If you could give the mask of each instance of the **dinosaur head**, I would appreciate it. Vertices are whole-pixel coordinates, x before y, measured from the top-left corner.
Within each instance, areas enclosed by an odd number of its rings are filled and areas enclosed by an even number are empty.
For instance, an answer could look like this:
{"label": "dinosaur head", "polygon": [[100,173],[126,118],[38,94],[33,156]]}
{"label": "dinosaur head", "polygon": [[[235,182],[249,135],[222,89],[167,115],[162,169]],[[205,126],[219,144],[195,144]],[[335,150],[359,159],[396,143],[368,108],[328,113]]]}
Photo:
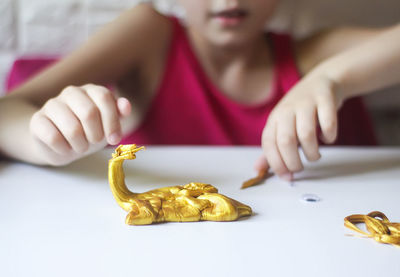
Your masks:
{"label": "dinosaur head", "polygon": [[122,157],[125,159],[127,159],[131,160],[136,158],[136,157],[135,153],[145,148],[144,146],[138,147],[134,144],[129,144],[131,145],[120,145],[116,148],[114,153],[112,155],[113,158]]}

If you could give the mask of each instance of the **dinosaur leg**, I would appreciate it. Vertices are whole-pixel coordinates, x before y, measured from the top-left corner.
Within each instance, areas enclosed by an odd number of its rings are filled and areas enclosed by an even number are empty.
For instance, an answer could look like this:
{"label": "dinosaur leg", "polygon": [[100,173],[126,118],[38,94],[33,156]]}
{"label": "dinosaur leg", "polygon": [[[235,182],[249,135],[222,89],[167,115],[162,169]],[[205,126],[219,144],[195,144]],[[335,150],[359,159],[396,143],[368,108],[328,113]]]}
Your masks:
{"label": "dinosaur leg", "polygon": [[172,201],[163,201],[162,208],[163,217],[164,221],[179,222],[187,222],[200,221],[201,217],[201,210],[208,202],[195,199],[195,198],[183,196],[179,196]]}
{"label": "dinosaur leg", "polygon": [[125,223],[129,225],[145,225],[150,224],[157,221],[156,218],[157,220],[158,211],[155,211],[154,208],[149,201],[145,200],[141,200],[136,199],[132,200],[132,207],[127,216],[126,217]]}

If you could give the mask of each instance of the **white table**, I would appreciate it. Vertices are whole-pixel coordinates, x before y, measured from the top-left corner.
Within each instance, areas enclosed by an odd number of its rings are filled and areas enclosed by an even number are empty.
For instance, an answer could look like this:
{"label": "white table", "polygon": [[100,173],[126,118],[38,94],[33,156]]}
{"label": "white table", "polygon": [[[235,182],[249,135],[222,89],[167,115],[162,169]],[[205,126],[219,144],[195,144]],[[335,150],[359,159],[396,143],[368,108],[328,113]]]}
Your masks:
{"label": "white table", "polygon": [[[262,151],[258,148],[246,147],[148,147],[146,151],[139,152],[137,160],[125,162],[126,181],[134,191],[141,192],[162,186],[184,184],[191,181],[211,183],[222,193],[252,206],[255,216],[235,222],[170,223],[147,226],[128,226],[123,223],[126,213],[116,203],[108,186],[106,165],[113,149],[108,149],[63,168],[51,169],[16,163],[0,162],[0,276],[232,276],[400,276],[400,248],[349,235],[355,233],[343,226],[343,218],[348,215],[378,210],[384,212],[393,222],[400,222],[400,148],[322,148],[323,158],[318,162],[306,165],[306,170],[297,176],[298,180],[291,186],[275,177],[270,178],[265,184],[244,190],[239,189],[243,181],[254,175],[253,163]],[[306,203],[299,200],[304,193],[314,193],[323,199],[316,203]]]}

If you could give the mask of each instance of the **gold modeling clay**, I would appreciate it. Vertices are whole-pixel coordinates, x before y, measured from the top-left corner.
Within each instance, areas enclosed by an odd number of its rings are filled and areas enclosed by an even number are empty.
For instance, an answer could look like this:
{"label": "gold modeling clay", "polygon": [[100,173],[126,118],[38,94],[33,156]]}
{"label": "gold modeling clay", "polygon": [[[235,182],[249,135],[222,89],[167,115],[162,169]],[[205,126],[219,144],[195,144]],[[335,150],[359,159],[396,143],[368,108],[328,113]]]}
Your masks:
{"label": "gold modeling clay", "polygon": [[269,175],[268,170],[263,170],[259,171],[257,176],[246,181],[242,183],[241,189],[244,189],[249,187],[258,185],[262,183],[265,179],[269,177]]}
{"label": "gold modeling clay", "polygon": [[136,158],[135,153],[144,148],[133,145],[121,145],[116,148],[109,162],[109,181],[112,192],[116,200],[121,207],[128,212],[125,223],[129,225],[142,225],[160,222],[182,222],[206,220],[215,221],[232,221],[245,216],[249,216],[253,213],[250,207],[228,197],[217,193],[217,189],[211,185],[200,183],[190,183],[183,186],[175,186],[156,189],[143,193],[135,193],[130,191],[125,184],[125,178],[123,168],[123,162],[126,160],[131,160]]}
{"label": "gold modeling clay", "polygon": [[[391,244],[395,245],[400,246],[400,223],[396,223],[390,222],[388,218],[383,213],[378,211],[374,211],[366,215],[357,214],[348,216],[344,220],[344,225],[349,228],[366,236],[373,238],[377,241],[381,243]],[[364,223],[369,233],[365,232],[361,230],[354,224],[358,223]]]}

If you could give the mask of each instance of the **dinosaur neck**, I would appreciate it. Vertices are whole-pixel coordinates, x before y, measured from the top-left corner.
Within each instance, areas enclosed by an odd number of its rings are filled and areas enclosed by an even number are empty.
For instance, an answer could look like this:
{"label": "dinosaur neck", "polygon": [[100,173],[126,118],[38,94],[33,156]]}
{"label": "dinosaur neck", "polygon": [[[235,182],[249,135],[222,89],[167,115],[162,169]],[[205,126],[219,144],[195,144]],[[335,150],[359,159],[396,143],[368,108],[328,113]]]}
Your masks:
{"label": "dinosaur neck", "polygon": [[118,203],[124,210],[129,211],[132,205],[132,203],[128,200],[137,194],[130,191],[127,187],[125,183],[125,177],[123,169],[123,165],[124,159],[121,157],[117,157],[109,160],[109,169],[108,174],[110,186],[112,192],[115,198]]}

